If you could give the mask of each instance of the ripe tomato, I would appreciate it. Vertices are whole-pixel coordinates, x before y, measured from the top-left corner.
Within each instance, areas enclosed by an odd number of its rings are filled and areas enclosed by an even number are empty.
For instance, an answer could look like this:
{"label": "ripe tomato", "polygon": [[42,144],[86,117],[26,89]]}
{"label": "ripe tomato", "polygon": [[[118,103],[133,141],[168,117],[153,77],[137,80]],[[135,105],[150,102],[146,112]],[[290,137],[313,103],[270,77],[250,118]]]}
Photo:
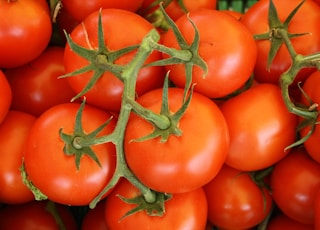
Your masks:
{"label": "ripe tomato", "polygon": [[[320,71],[315,71],[308,77],[302,87],[304,91],[314,103],[320,104],[320,93],[319,89],[320,81]],[[308,153],[313,159],[319,163],[320,163],[320,151],[319,147],[320,133],[320,129],[319,125],[316,125],[315,128],[314,133],[309,137],[305,143],[304,141],[304,145]],[[310,127],[306,127],[301,130],[300,133],[302,137],[306,136],[309,131],[310,131]],[[310,106],[310,104],[306,98],[302,97],[301,99],[303,104],[307,106]],[[318,117],[318,122],[320,122],[320,117]],[[320,111],[318,106],[317,110]]]}
{"label": "ripe tomato", "polygon": [[315,225],[315,229],[320,229],[320,217],[319,219],[320,215],[320,188],[316,193],[315,203],[314,212],[315,216],[315,220],[314,225]]}
{"label": "ripe tomato", "polygon": [[[137,177],[147,186],[154,190],[162,192],[175,193],[186,192],[200,187],[207,183],[218,173],[224,162],[229,146],[229,141],[228,128],[224,118],[220,110],[215,103],[208,98],[200,94],[194,92],[190,104],[178,125],[182,132],[182,136],[170,135],[166,142],[160,142],[160,137],[155,138],[139,142],[131,141],[149,134],[155,129],[151,124],[142,118],[134,114],[130,118],[127,126],[124,145],[127,162],[130,168]],[[158,89],[149,92],[137,99],[139,104],[159,114],[162,101],[162,90]],[[172,113],[176,112],[182,105],[183,93],[183,89],[177,88],[169,88],[169,108]]]}
{"label": "ripe tomato", "polygon": [[205,229],[207,218],[207,203],[205,194],[202,188],[197,189],[192,191],[180,194],[174,194],[172,198],[165,202],[165,211],[164,215],[160,217],[156,216],[150,216],[144,211],[138,212],[121,220],[120,220],[128,211],[133,209],[135,205],[126,203],[119,198],[119,195],[126,198],[133,198],[141,194],[140,192],[126,180],[121,180],[114,189],[112,193],[106,198],[105,216],[108,230],[122,230],[131,229],[148,230],[146,229],[159,230],[167,229],[182,230],[188,229],[197,230],[201,230]]}
{"label": "ripe tomato", "polygon": [[208,202],[208,220],[214,225],[226,229],[244,229],[254,227],[264,220],[264,219],[270,212],[272,205],[272,198],[268,191],[264,188],[259,188],[257,184],[251,179],[250,175],[239,170],[230,167],[226,165],[224,165],[217,175],[206,185],[204,187]]}
{"label": "ripe tomato", "polygon": [[312,224],[304,224],[292,219],[285,215],[281,213],[282,214],[276,214],[278,215],[272,217],[267,226],[266,230],[282,230],[286,229],[295,230],[312,230],[316,229],[314,225]]}
{"label": "ripe tomato", "polygon": [[303,148],[295,149],[289,154],[275,165],[273,172],[271,174],[270,183],[272,191],[272,196],[274,201],[284,214],[293,219],[299,222],[307,224],[314,224],[315,219],[314,210],[314,206],[316,198],[316,194],[320,187],[320,165],[311,159]]}
{"label": "ripe tomato", "polygon": [[294,114],[289,113],[282,99],[281,92],[278,86],[267,83],[263,84],[259,84],[236,96],[226,101],[221,107],[221,109],[226,119],[229,128],[230,136],[230,149],[226,160],[226,164],[237,169],[245,171],[250,171],[259,170],[271,166],[285,156],[289,152],[283,150],[295,141],[297,118]]}
{"label": "ripe tomato", "polygon": [[[24,204],[16,205],[10,205],[0,209],[0,230],[11,230],[15,229],[24,230],[41,230],[39,229],[48,230],[58,230],[62,229],[58,225],[52,214],[48,210],[48,201],[35,201]],[[62,220],[67,230],[76,230],[77,226],[76,222],[67,206],[57,204],[53,204],[56,205],[56,209]]]}
{"label": "ripe tomato", "polygon": [[1,97],[0,104],[0,125],[2,121],[3,121],[9,110],[12,102],[12,91],[8,81],[2,70],[0,68],[0,99]]}
{"label": "ripe tomato", "polygon": [[4,120],[0,126],[0,144],[2,151],[1,150],[0,173],[0,202],[7,203],[14,203],[14,204],[27,202],[33,200],[34,197],[30,190],[23,184],[21,174],[19,169],[22,164],[22,158],[26,143],[27,136],[32,126],[36,119],[37,118],[29,114],[23,112],[10,110]]}
{"label": "ripe tomato", "polygon": [[143,0],[116,0],[118,1],[110,0],[103,0],[105,1],[99,0],[84,1],[80,0],[61,0],[62,4],[65,9],[69,12],[70,12],[70,15],[80,22],[83,20],[89,15],[94,12],[99,10],[101,8],[105,9],[110,8],[121,9],[134,12],[138,10],[142,4]]}
{"label": "ripe tomato", "polygon": [[[311,0],[306,0],[290,22],[288,30],[291,33],[308,33],[308,34],[291,39],[291,42],[296,52],[305,55],[320,51],[320,32],[319,28],[320,20],[320,8],[316,3]],[[266,82],[276,84],[278,84],[280,75],[290,67],[292,61],[288,51],[284,44],[282,45],[274,59],[269,72],[267,69],[267,63],[270,46],[270,40],[256,40],[258,51],[258,55],[254,73],[255,79],[259,82]],[[269,0],[260,0],[246,11],[240,21],[250,30],[253,35],[263,34],[271,31],[268,24],[268,16]],[[297,5],[301,3],[301,0],[293,0],[289,1],[283,0],[272,0],[277,10],[278,15],[281,21],[283,22]],[[312,69],[305,69],[300,72],[297,79],[302,80],[311,73]]]}
{"label": "ripe tomato", "polygon": [[[76,114],[79,108],[79,104],[75,103],[68,103],[54,106],[42,114],[36,121],[30,131],[24,156],[25,169],[30,180],[43,194],[47,195],[49,199],[55,202],[70,205],[87,205],[101,190],[108,182],[114,173],[115,165],[115,149],[113,144],[109,143],[93,146],[92,148],[100,162],[101,167],[88,155],[83,155],[80,160],[80,167],[77,171],[74,155],[66,155],[63,150],[65,144],[59,135],[59,131],[62,127],[64,133],[73,134],[74,130]],[[108,113],[93,107],[86,105],[83,111],[82,118],[83,131],[88,134],[100,126],[112,116]],[[99,136],[108,134],[114,129],[115,121],[111,119],[111,122],[100,132]]]}
{"label": "ripe tomato", "polygon": [[52,27],[49,8],[47,4],[42,0],[38,1],[30,0],[21,0],[17,1],[0,1],[0,15],[2,16],[2,20],[0,20],[0,48],[1,52],[0,57],[0,68],[10,68],[25,64],[40,55],[47,46],[50,40],[52,32]]}
{"label": "ripe tomato", "polygon": [[38,116],[51,107],[58,104],[69,102],[75,94],[68,83],[66,79],[59,79],[57,78],[65,73],[63,64],[64,48],[62,47],[49,47],[36,59],[25,65],[6,70],[5,73],[10,84],[12,91],[13,98],[12,100],[11,109],[19,110]]}
{"label": "ripe tomato", "polygon": [[[189,16],[186,15],[179,18],[176,23],[187,43],[191,44],[194,38],[195,31],[190,22],[189,17],[195,24],[200,33],[199,54],[207,64],[208,68],[208,73],[205,78],[203,76],[204,72],[198,67],[193,67],[193,82],[196,83],[195,90],[211,98],[216,98],[225,96],[240,88],[249,78],[253,70],[256,60],[257,51],[254,39],[249,31],[243,24],[226,14],[215,10],[205,9],[199,9],[190,12]],[[166,66],[166,70],[170,70],[170,78],[174,84],[180,87],[184,87],[186,79],[185,74],[185,68],[183,64]],[[180,49],[171,29],[163,36],[163,45]]]}
{"label": "ripe tomato", "polygon": [[[111,51],[119,50],[128,46],[139,44],[143,38],[153,27],[150,23],[140,16],[131,12],[118,9],[104,9],[101,13],[106,46]],[[105,72],[103,76],[97,82],[89,92],[85,94],[88,103],[107,110],[120,111],[121,100],[123,89],[123,83],[110,72]],[[74,42],[86,48],[97,49],[98,11],[85,19],[82,24],[78,25],[71,34],[71,36]],[[164,67],[157,67],[146,67],[140,70],[137,82],[136,93],[140,95],[152,89],[162,87],[164,76]],[[69,73],[82,67],[88,65],[88,61],[73,52],[67,44],[65,51],[65,56],[64,60],[66,72]],[[93,75],[92,71],[86,73],[67,78],[69,82],[75,92],[79,93],[86,85]],[[133,51],[118,58],[115,63],[121,65],[127,64],[134,56],[136,52]],[[159,52],[153,52],[146,62],[148,63],[163,58]],[[123,28],[126,28],[125,32]],[[88,43],[88,37],[90,43]]]}

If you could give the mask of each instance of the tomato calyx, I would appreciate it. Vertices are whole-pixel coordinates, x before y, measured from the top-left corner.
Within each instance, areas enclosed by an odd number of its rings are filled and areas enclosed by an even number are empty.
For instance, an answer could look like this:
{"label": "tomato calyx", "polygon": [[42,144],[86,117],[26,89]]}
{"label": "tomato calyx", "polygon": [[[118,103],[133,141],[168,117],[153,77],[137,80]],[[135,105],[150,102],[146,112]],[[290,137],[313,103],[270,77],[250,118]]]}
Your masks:
{"label": "tomato calyx", "polygon": [[80,170],[80,161],[82,156],[86,154],[91,158],[101,167],[101,164],[98,158],[92,149],[91,146],[99,132],[103,130],[111,121],[112,117],[99,127],[95,130],[89,134],[85,133],[82,126],[82,115],[85,103],[85,100],[83,100],[78,111],[77,112],[75,120],[75,126],[73,134],[67,134],[61,131],[64,130],[61,128],[59,132],[61,139],[64,141],[65,145],[63,150],[66,155],[69,156],[75,155],[75,162],[77,170]]}
{"label": "tomato calyx", "polygon": [[90,63],[82,68],[66,74],[59,77],[60,78],[71,77],[91,71],[93,72],[93,75],[86,86],[75,96],[70,101],[74,101],[81,97],[88,92],[103,75],[107,71],[108,71],[115,75],[119,80],[124,81],[121,74],[125,66],[115,64],[114,62],[120,57],[138,48],[140,45],[134,45],[130,46],[114,51],[110,51],[106,45],[104,41],[104,35],[102,23],[101,11],[100,10],[98,21],[98,47],[95,49],[89,45],[90,49],[85,48],[75,43],[72,39],[70,35],[65,32],[65,35],[68,43],[73,52],[86,59]]}
{"label": "tomato calyx", "polygon": [[186,98],[188,90],[190,89],[192,82],[192,74],[193,66],[197,66],[201,68],[203,72],[203,78],[207,75],[208,71],[208,67],[206,62],[202,58],[199,54],[199,50],[200,36],[199,32],[196,26],[192,20],[188,16],[188,19],[192,26],[195,32],[193,41],[189,45],[181,33],[179,29],[175,23],[168,15],[165,11],[162,5],[160,3],[160,8],[163,12],[163,14],[174,34],[177,40],[181,50],[178,50],[173,48],[167,47],[158,43],[153,43],[152,46],[155,50],[168,54],[170,57],[157,61],[148,64],[147,66],[161,66],[179,64],[184,64],[186,73],[186,82],[185,89],[184,98]]}
{"label": "tomato calyx", "polygon": [[150,202],[146,201],[144,196],[143,195],[139,195],[135,197],[131,198],[126,198],[120,195],[117,195],[120,199],[126,203],[136,205],[136,207],[132,209],[122,216],[122,218],[118,221],[120,221],[129,216],[141,211],[145,211],[149,216],[156,216],[160,217],[164,215],[165,211],[164,202],[170,199],[171,199],[172,195],[163,193],[155,192],[156,196],[156,200],[154,202]]}
{"label": "tomato calyx", "polygon": [[[159,137],[161,137],[159,141],[163,143],[167,141],[170,135],[182,136],[182,132],[180,128],[179,127],[179,122],[185,113],[191,101],[193,90],[193,86],[191,89],[190,93],[185,101],[183,102],[181,107],[177,112],[173,113],[170,111],[169,106],[168,90],[169,86],[168,74],[167,73],[165,80],[163,88],[162,101],[160,116],[166,117],[169,121],[169,125],[164,129],[155,125],[154,126],[154,131],[151,133],[147,135],[137,139],[131,141],[143,141]],[[148,119],[147,117],[144,118]]]}
{"label": "tomato calyx", "polygon": [[[288,28],[291,21],[294,16],[303,4],[305,0],[304,0],[296,7],[294,9],[288,16],[283,23],[281,21],[278,16],[277,11],[274,4],[272,0],[270,0],[268,15],[269,25],[270,30],[266,33],[253,36],[257,40],[270,40],[271,44],[270,50],[269,52],[267,66],[267,70],[270,70],[270,67],[278,51],[282,45],[283,44],[289,44],[289,39],[293,38],[298,36],[302,36],[308,34],[306,31],[306,33],[302,33],[294,34],[288,32]],[[290,53],[294,52],[294,51],[290,45],[291,52]],[[284,39],[288,39],[285,43]]]}

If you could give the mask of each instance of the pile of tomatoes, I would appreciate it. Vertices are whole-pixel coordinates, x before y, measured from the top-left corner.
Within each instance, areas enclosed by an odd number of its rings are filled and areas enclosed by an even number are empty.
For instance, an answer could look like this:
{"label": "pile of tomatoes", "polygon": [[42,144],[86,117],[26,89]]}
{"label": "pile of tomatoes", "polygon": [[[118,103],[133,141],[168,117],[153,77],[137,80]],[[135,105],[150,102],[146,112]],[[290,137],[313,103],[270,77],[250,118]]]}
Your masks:
{"label": "pile of tomatoes", "polygon": [[103,230],[110,229],[170,229],[174,230],[245,229],[320,229],[320,134],[318,110],[320,99],[320,0],[259,0],[248,6],[248,1],[241,1],[246,8],[236,11],[220,8],[222,1],[212,0],[199,1],[187,0],[158,1],[152,0],[82,1],[76,0],[11,0],[0,2],[0,144],[2,148],[0,166],[0,229],[59,229]]}

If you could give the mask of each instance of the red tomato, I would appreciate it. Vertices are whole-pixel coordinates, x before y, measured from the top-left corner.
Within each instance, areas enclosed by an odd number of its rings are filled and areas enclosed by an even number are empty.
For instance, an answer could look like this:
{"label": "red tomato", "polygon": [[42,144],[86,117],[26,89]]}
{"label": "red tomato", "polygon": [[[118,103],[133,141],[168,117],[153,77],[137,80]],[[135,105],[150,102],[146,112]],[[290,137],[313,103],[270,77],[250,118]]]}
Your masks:
{"label": "red tomato", "polygon": [[316,226],[312,225],[304,224],[292,219],[287,216],[283,214],[279,214],[273,217],[272,217],[267,226],[266,230],[282,230],[286,229],[295,230],[314,230]]}
{"label": "red tomato", "polygon": [[12,91],[8,81],[2,70],[0,68],[0,99],[1,97],[0,104],[0,125],[2,121],[3,121],[9,110],[12,102]]}
{"label": "red tomato", "polygon": [[14,68],[8,69],[5,73],[10,84],[13,96],[11,107],[13,109],[23,111],[38,116],[51,107],[58,104],[69,102],[75,94],[68,83],[66,79],[59,79],[57,78],[65,73],[63,64],[64,48],[62,47],[49,47],[36,59],[25,65]]}
{"label": "red tomato", "polygon": [[99,202],[94,209],[89,209],[89,210],[86,214],[82,220],[81,225],[81,230],[92,230],[94,227],[94,230],[107,230],[107,226],[105,216],[105,200],[103,200]]}
{"label": "red tomato", "polygon": [[238,20],[240,20],[242,17],[243,15],[244,14],[237,11],[229,10],[221,10],[219,11],[227,14],[233,17]]}
{"label": "red tomato", "polygon": [[[205,9],[200,9],[190,12],[189,16],[183,16],[176,21],[178,27],[188,44],[191,44],[194,38],[194,29],[190,23],[189,18],[194,22],[198,29],[200,35],[199,54],[207,64],[208,68],[208,73],[204,79],[203,76],[204,72],[198,67],[193,67],[193,80],[196,84],[195,91],[199,92],[211,98],[216,98],[225,96],[240,88],[249,78],[253,70],[255,64],[257,52],[255,42],[251,34],[243,24],[226,14],[215,10]],[[186,79],[185,74],[185,67],[182,63],[181,64],[166,66],[166,70],[170,70],[170,78],[174,84],[180,87],[184,87]],[[166,46],[181,49],[171,29],[164,35],[163,44]]]}
{"label": "red tomato", "polygon": [[[153,27],[150,23],[140,16],[132,12],[116,9],[105,9],[101,11],[106,45],[110,51],[118,50],[128,46],[140,44],[143,38]],[[123,83],[110,72],[105,72],[104,74],[88,93],[85,94],[88,103],[107,110],[118,111],[120,110],[123,87]],[[81,46],[91,49],[97,49],[98,11],[85,19],[84,22],[76,27],[71,34],[72,40]],[[146,67],[140,70],[137,82],[136,93],[140,95],[152,89],[162,87],[164,76],[164,67]],[[65,68],[67,73],[71,72],[88,65],[88,61],[74,53],[67,44],[65,51]],[[87,84],[92,77],[92,71],[86,73],[67,78],[75,92],[79,93]],[[116,64],[121,65],[127,64],[134,56],[136,52],[134,51],[122,56],[115,61]],[[146,63],[161,59],[162,55],[157,52],[153,52],[147,60]],[[91,44],[88,44],[88,37]],[[125,33],[123,28],[126,28]]]}
{"label": "red tomato", "polygon": [[172,198],[165,202],[165,212],[162,217],[154,216],[150,216],[144,211],[138,212],[121,220],[120,220],[128,211],[133,209],[135,205],[126,203],[119,198],[118,195],[127,198],[133,198],[141,194],[140,192],[126,180],[121,180],[110,195],[106,198],[105,216],[108,230],[122,230],[131,229],[148,230],[146,229],[159,230],[167,229],[182,230],[188,229],[197,230],[201,230],[205,229],[207,218],[207,203],[205,194],[202,188],[197,189],[192,191],[180,194],[175,194]]}
{"label": "red tomato", "polygon": [[230,136],[230,149],[226,160],[226,164],[237,169],[245,171],[250,171],[259,170],[271,166],[285,156],[289,152],[283,150],[295,141],[297,118],[294,114],[289,113],[282,99],[281,92],[278,86],[266,83],[257,85],[238,95],[226,101],[221,107],[221,109],[226,119],[229,128]]}
{"label": "red tomato", "polygon": [[76,20],[80,21],[84,20],[87,16],[94,12],[98,11],[101,8],[105,9],[110,8],[121,9],[134,12],[138,10],[142,4],[143,0],[116,0],[118,1],[110,0],[93,0],[89,1],[75,0],[61,0],[62,4],[66,9]]}
{"label": "red tomato", "polygon": [[[308,33],[307,35],[296,37],[290,41],[297,53],[305,55],[320,51],[320,32],[319,28],[320,20],[320,8],[316,3],[311,0],[306,0],[290,22],[288,31],[291,33]],[[258,51],[258,56],[254,72],[254,76],[258,82],[266,82],[276,84],[278,84],[280,75],[290,67],[292,61],[285,45],[280,48],[270,68],[270,71],[267,70],[267,63],[270,46],[270,40],[256,40]],[[268,25],[268,16],[269,0],[260,0],[246,11],[241,20],[241,21],[251,32],[254,35],[262,34],[270,32],[270,29]],[[301,0],[292,0],[288,1],[284,0],[272,0],[277,10],[278,15],[281,21],[283,22],[297,5],[301,3]],[[312,69],[305,69],[299,73],[299,77],[297,79],[302,80],[311,73]]]}
{"label": "red tomato", "polygon": [[[313,73],[308,77],[303,85],[303,89],[304,91],[314,103],[320,104],[320,92],[319,88],[320,82],[320,71],[316,71]],[[319,146],[320,134],[320,129],[319,125],[316,125],[315,128],[314,132],[306,142],[304,142],[304,145],[308,153],[313,159],[319,163],[320,163],[320,150]],[[302,137],[306,136],[309,131],[310,131],[310,127],[306,127],[300,131],[300,133]],[[307,106],[311,106],[307,99],[306,98],[302,96],[301,100],[303,104]],[[320,122],[320,117],[318,117],[318,122]],[[320,111],[319,107],[317,107],[318,112]]]}
{"label": "red tomato", "polygon": [[[74,155],[66,155],[63,150],[65,144],[59,135],[59,131],[62,127],[64,133],[73,134],[74,130],[75,117],[80,105],[76,103],[59,104],[51,108],[42,114],[36,121],[30,131],[27,142],[27,145],[24,157],[25,168],[28,176],[31,181],[43,194],[47,195],[49,199],[55,202],[70,205],[88,205],[93,199],[109,181],[114,172],[115,166],[115,149],[113,144],[109,143],[93,146],[92,148],[100,162],[101,168],[89,155],[83,155],[80,160],[80,167],[77,171]],[[88,134],[100,126],[112,116],[108,113],[93,107],[86,105],[83,111],[82,118],[82,124],[84,132]],[[116,121],[112,120],[97,136],[109,134],[113,129]]]}
{"label": "red tomato", "polygon": [[47,4],[42,0],[38,1],[30,0],[21,0],[17,1],[0,1],[0,14],[2,18],[0,21],[0,48],[1,52],[0,57],[0,68],[10,68],[25,64],[29,62],[41,54],[48,44],[50,40],[52,32],[52,27],[49,8]]}
{"label": "red tomato", "polygon": [[32,126],[36,119],[36,117],[26,113],[18,111],[14,111],[10,110],[6,117],[0,126],[0,144],[2,151],[1,150],[0,173],[0,202],[7,203],[22,203],[30,201],[34,199],[34,197],[30,190],[23,184],[20,170],[19,169],[22,164],[22,158],[26,143],[27,136]]}
{"label": "red tomato", "polygon": [[[24,204],[16,205],[11,205],[7,206],[0,210],[0,230],[11,230],[15,229],[24,230],[58,230],[62,229],[58,225],[53,215],[48,210],[48,201],[35,201]],[[53,204],[56,205],[56,209],[62,220],[66,230],[76,230],[77,226],[76,222],[67,206],[57,204]]]}
{"label": "red tomato", "polygon": [[[172,193],[178,193],[190,191],[200,187],[207,183],[218,173],[224,162],[229,146],[229,141],[228,128],[224,118],[220,110],[214,102],[198,93],[194,93],[189,106],[179,122],[178,126],[182,132],[182,136],[170,135],[166,142],[160,142],[160,137],[155,138],[139,142],[131,141],[149,134],[154,130],[152,125],[142,118],[134,114],[131,116],[127,126],[124,145],[127,162],[130,168],[137,177],[147,186],[157,191]],[[162,90],[158,89],[149,92],[138,98],[138,103],[145,107],[159,114],[162,101]],[[177,88],[169,88],[169,108],[172,113],[176,112],[182,105],[183,93],[183,89]]]}
{"label": "red tomato", "polygon": [[226,165],[224,165],[215,178],[206,185],[204,187],[208,202],[208,220],[214,225],[226,229],[244,229],[254,227],[264,220],[264,219],[270,212],[272,205],[272,197],[266,189],[262,189],[251,179],[250,175],[239,170],[230,167]]}
{"label": "red tomato", "polygon": [[311,159],[303,148],[295,149],[279,162],[276,164],[271,176],[270,183],[272,191],[272,195],[275,202],[285,215],[299,222],[307,224],[314,224],[315,219],[314,212],[314,206],[316,198],[316,193],[320,187],[320,165]]}

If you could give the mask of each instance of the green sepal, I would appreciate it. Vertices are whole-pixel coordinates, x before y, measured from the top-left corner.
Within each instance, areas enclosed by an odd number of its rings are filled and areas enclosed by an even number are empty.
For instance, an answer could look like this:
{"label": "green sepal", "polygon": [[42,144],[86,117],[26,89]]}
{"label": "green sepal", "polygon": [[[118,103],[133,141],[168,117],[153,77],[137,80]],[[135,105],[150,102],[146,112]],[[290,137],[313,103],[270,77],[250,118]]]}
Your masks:
{"label": "green sepal", "polygon": [[139,195],[135,197],[131,198],[126,198],[120,195],[117,195],[122,201],[128,204],[133,204],[137,206],[135,207],[123,215],[119,221],[120,221],[129,216],[141,211],[145,211],[147,215],[155,217],[160,217],[164,215],[165,213],[165,202],[173,197],[172,196],[171,194],[156,192],[156,199],[154,202],[150,203],[146,201],[143,195]]}
{"label": "green sepal", "polygon": [[70,134],[63,133],[62,127],[59,132],[61,138],[65,144],[63,150],[66,155],[70,156],[74,155],[75,159],[75,163],[77,170],[80,170],[80,162],[83,155],[87,155],[97,163],[101,167],[102,167],[100,162],[97,156],[92,149],[91,145],[94,141],[96,137],[109,123],[112,117],[92,132],[90,134],[86,134],[83,129],[82,124],[82,116],[85,103],[85,99],[81,104],[77,112],[75,120],[75,124],[74,133]]}
{"label": "green sepal", "polygon": [[268,55],[267,66],[267,70],[269,71],[272,63],[281,46],[285,43],[283,38],[279,31],[280,30],[286,31],[286,33],[289,39],[292,38],[305,35],[309,33],[305,32],[307,33],[302,33],[292,34],[288,32],[288,28],[291,21],[294,16],[303,4],[305,0],[304,0],[297,6],[294,9],[288,16],[283,23],[281,22],[274,4],[272,0],[270,0],[268,15],[268,21],[270,30],[266,33],[262,34],[254,35],[255,40],[270,40],[271,44],[270,50]]}

